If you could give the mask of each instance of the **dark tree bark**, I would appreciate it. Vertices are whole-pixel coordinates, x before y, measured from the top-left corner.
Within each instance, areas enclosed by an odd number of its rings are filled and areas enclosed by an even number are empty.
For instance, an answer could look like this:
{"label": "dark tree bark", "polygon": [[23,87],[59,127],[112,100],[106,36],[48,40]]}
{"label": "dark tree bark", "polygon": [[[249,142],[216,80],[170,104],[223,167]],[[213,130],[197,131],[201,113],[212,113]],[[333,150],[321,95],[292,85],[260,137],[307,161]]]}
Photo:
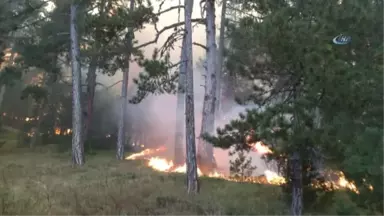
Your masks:
{"label": "dark tree bark", "polygon": [[86,110],[86,114],[83,137],[84,135],[84,141],[86,141],[87,140],[92,121],[93,117],[93,112],[94,102],[96,83],[96,77],[97,61],[97,57],[95,56],[96,57],[92,57],[88,70],[87,77],[87,95]]}
{"label": "dark tree bark", "polygon": [[292,193],[291,210],[291,215],[298,216],[302,214],[303,204],[303,190],[302,169],[302,165],[301,158],[298,152],[294,152],[290,159],[290,169]]}
{"label": "dark tree bark", "polygon": [[44,104],[46,103],[45,100],[41,102],[40,103],[38,106],[38,112],[37,116],[38,116],[37,124],[32,128],[33,136],[30,141],[30,148],[33,149],[34,149],[40,138],[40,130],[43,117],[44,110],[46,105]]}
{"label": "dark tree bark", "polygon": [[[104,50],[99,41],[102,39],[100,33],[102,27],[96,27],[95,32],[95,37],[96,41],[95,46],[97,51],[96,54],[92,55],[90,61],[87,76],[87,85],[86,116],[84,128],[84,141],[86,141],[92,124],[94,108],[94,101],[96,85],[96,77],[97,79],[96,71],[99,64],[99,58],[98,54],[104,52]],[[106,6],[106,0],[101,0],[99,8],[100,17],[103,19],[106,19],[106,13],[111,7],[111,1],[108,1],[108,5]]]}

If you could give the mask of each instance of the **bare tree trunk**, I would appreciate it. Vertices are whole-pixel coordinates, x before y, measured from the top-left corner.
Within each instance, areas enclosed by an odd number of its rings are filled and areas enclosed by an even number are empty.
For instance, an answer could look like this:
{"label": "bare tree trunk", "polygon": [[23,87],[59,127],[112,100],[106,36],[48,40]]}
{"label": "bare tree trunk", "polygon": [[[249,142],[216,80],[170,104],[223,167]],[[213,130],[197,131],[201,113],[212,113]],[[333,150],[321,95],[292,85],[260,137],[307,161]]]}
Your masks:
{"label": "bare tree trunk", "polygon": [[187,193],[198,193],[199,189],[199,185],[197,171],[196,155],[195,132],[194,104],[194,98],[193,63],[192,40],[192,24],[191,19],[193,8],[193,0],[184,0],[184,4],[185,26],[185,55],[187,60],[185,65],[186,69],[186,86],[185,109],[186,131],[186,154],[187,176]]}
{"label": "bare tree trunk", "polygon": [[77,13],[78,5],[72,2],[70,9],[70,28],[71,50],[71,55],[72,77],[72,92],[73,96],[72,109],[72,131],[73,129],[72,138],[72,157],[74,165],[84,165],[84,150],[82,140],[82,132],[83,128],[82,119],[81,93],[81,76],[80,53],[79,44],[78,40],[77,23]]}
{"label": "bare tree trunk", "polygon": [[[45,113],[48,101],[48,98],[43,98],[40,100],[34,102],[38,105],[36,107],[37,115],[36,115],[38,119],[37,122],[37,124],[33,126],[32,130],[33,136],[30,141],[30,148],[32,149],[39,143],[40,139],[40,134],[41,124],[43,120],[43,114]],[[47,74],[43,72],[42,82],[41,85],[47,87],[47,83],[49,78],[47,78]]]}
{"label": "bare tree trunk", "polygon": [[95,56],[96,57],[92,57],[88,70],[87,77],[87,97],[86,110],[87,108],[86,115],[85,123],[84,127],[83,140],[86,141],[88,136],[88,133],[90,129],[92,121],[93,115],[93,109],[95,92],[96,82],[96,77],[97,61],[97,57]]}
{"label": "bare tree trunk", "polygon": [[176,122],[175,141],[174,146],[175,144],[174,157],[174,161],[176,165],[180,165],[183,164],[184,157],[184,153],[183,149],[184,145],[184,141],[183,136],[184,138],[185,124],[185,87],[186,83],[185,76],[186,63],[185,40],[185,36],[184,34],[183,38],[181,54],[181,61],[179,71],[179,75],[178,88],[177,99],[176,118]]}
{"label": "bare tree trunk", "polygon": [[42,102],[40,103],[40,107],[38,107],[38,116],[37,114],[38,120],[36,126],[37,127],[33,127],[33,136],[30,142],[30,148],[33,149],[40,141],[40,135],[41,125],[43,121],[43,116],[46,111],[47,105],[47,99],[42,99]]}
{"label": "bare tree trunk", "polygon": [[6,91],[6,85],[5,84],[1,84],[0,87],[1,85],[0,90],[0,109],[2,107],[2,103],[4,98],[4,95]]}
{"label": "bare tree trunk", "polygon": [[[205,133],[209,133],[210,134],[214,132],[216,93],[216,45],[215,22],[215,0],[206,0],[206,19],[207,49],[207,71],[205,79],[205,92],[203,106],[202,122],[201,127],[200,137]],[[203,166],[199,166],[202,170],[202,172],[206,172],[211,170],[215,167],[215,162],[213,154],[213,146],[207,142],[203,139],[199,138],[198,154],[201,159],[202,160],[198,162]]]}
{"label": "bare tree trunk", "polygon": [[[99,61],[98,54],[92,56],[90,62],[87,75],[87,101],[86,105],[87,107],[86,118],[84,128],[84,140],[85,142],[88,137],[89,131],[92,123],[93,117],[94,101],[96,85],[96,72],[98,65]],[[106,9],[105,6],[106,0],[102,0],[100,3],[99,11],[101,19],[105,19],[105,11],[108,11],[111,7],[111,1],[108,2],[108,5]],[[97,52],[103,52],[103,51],[99,42],[98,43],[99,37],[100,37],[98,33],[100,30],[99,28],[96,28],[96,45],[95,45]]]}
{"label": "bare tree trunk", "polygon": [[[119,161],[124,159],[124,148],[126,140],[126,129],[127,109],[127,105],[128,101],[127,96],[128,86],[129,72],[130,60],[132,49],[132,42],[134,34],[133,29],[134,28],[129,28],[126,37],[126,42],[127,46],[126,51],[127,49],[126,58],[126,67],[124,72],[123,70],[123,76],[121,97],[121,114],[119,122],[118,135],[117,146],[116,157]],[[130,0],[130,7],[131,13],[134,9],[134,0]]]}
{"label": "bare tree trunk", "polygon": [[299,154],[296,150],[291,157],[290,160],[290,167],[292,182],[292,194],[291,211],[291,215],[298,216],[302,214],[303,204],[303,192],[302,171],[302,166],[301,159]]}
{"label": "bare tree trunk", "polygon": [[216,117],[216,120],[220,119],[222,112],[221,104],[222,94],[222,77],[223,69],[224,49],[224,42],[225,26],[226,10],[227,2],[228,1],[224,0],[222,2],[222,7],[220,24],[220,28],[219,45],[217,56],[217,61],[216,76],[217,80],[216,99],[216,109],[215,113]]}

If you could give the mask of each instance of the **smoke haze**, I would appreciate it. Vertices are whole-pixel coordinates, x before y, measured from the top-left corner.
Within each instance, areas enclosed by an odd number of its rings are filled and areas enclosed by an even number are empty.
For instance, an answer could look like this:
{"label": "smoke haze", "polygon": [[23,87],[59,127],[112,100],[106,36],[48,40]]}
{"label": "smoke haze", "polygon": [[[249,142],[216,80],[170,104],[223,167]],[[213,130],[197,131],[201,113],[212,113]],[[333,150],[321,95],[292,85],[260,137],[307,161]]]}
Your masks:
{"label": "smoke haze", "polygon": [[[146,147],[158,147],[164,145],[169,149],[169,155],[173,156],[175,132],[176,112],[176,95],[162,94],[164,95],[150,95],[137,105],[131,104],[128,105],[128,112],[129,118],[128,127],[133,127],[132,130],[145,130],[145,138],[150,140],[151,146]],[[203,75],[204,69],[199,65],[199,61],[205,57],[205,50],[199,47],[193,46],[194,74],[195,112],[195,120],[196,136],[199,136],[200,130],[204,90],[203,86],[204,82]],[[225,150],[216,148],[214,152],[219,168],[223,172],[229,174],[229,162],[230,158],[228,154],[229,150]],[[135,38],[139,40],[139,44],[153,40],[155,36],[155,31],[153,26],[148,25],[144,30],[135,33]],[[162,15],[158,24],[158,30],[173,23],[178,22],[178,12],[175,10]],[[237,118],[239,113],[245,111],[245,107],[240,106],[233,101],[231,111],[226,114],[226,120],[222,120],[217,124],[222,127],[232,119]],[[131,97],[135,94],[135,87],[132,81],[142,71],[136,63],[131,64],[129,75],[130,76],[128,96]],[[252,158],[252,164],[257,167],[254,174],[258,175],[263,173],[266,169],[265,163],[260,157],[258,153],[252,152],[248,155]],[[110,77],[100,74],[97,75],[97,82],[102,83],[106,86],[112,85],[122,79],[122,74],[119,70],[114,77]],[[204,26],[199,25],[194,27],[193,34],[193,41],[198,43],[205,44],[206,35]],[[115,95],[114,104],[115,115],[113,119],[119,118],[119,109],[118,100],[121,93],[121,84],[118,84],[109,90],[111,94]],[[160,47],[170,34],[165,33],[159,37],[158,43],[147,47],[143,50],[146,57],[151,57],[155,47]],[[170,54],[170,58],[172,62],[176,62],[180,61],[181,47],[181,43],[178,43]],[[200,8],[196,1],[194,5],[193,18],[197,18],[201,17]],[[173,4],[167,2],[163,5],[162,10],[178,4],[175,0]],[[220,17],[220,13],[216,13],[216,25],[218,25]],[[180,20],[184,21],[184,16],[181,10]],[[111,119],[110,115],[107,119]]]}

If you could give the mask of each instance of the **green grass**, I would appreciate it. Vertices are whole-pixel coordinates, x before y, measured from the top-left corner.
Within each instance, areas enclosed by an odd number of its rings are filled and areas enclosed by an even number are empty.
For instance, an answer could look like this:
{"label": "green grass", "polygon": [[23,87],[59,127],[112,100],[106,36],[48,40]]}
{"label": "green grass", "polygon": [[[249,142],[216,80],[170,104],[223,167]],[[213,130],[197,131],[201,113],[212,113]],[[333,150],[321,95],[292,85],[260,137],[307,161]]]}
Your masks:
{"label": "green grass", "polygon": [[17,143],[18,135],[18,131],[12,128],[8,127],[2,127],[0,130],[0,147],[1,153],[14,151],[17,147],[18,141]]}
{"label": "green grass", "polygon": [[[86,164],[82,167],[72,167],[70,153],[55,153],[56,145],[41,147],[33,150],[16,148],[16,132],[0,133],[0,141],[4,140],[7,144],[0,147],[0,215],[20,214],[37,215],[52,214],[57,215],[62,214],[85,215],[95,214],[100,215],[116,215],[121,214],[144,215],[174,215],[178,214],[201,215],[276,215],[289,214],[289,207],[283,201],[283,194],[279,186],[229,182],[221,179],[201,178],[201,190],[199,195],[186,195],[185,176],[181,174],[171,174],[156,172],[145,166],[142,161],[116,161],[113,152],[100,152],[95,155],[86,157]],[[306,214],[318,214],[329,215],[342,214],[346,215],[363,213],[350,200],[346,192],[337,192],[335,196],[319,208],[306,209]]]}
{"label": "green grass", "polygon": [[72,168],[69,155],[61,155],[37,153],[25,153],[21,154],[13,153],[12,154],[0,156],[0,191],[0,214],[74,214],[78,215],[99,214],[203,214],[207,215],[218,214],[283,214],[287,208],[280,200],[281,196],[280,188],[267,185],[244,184],[204,178],[201,182],[201,193],[195,196],[188,196],[184,187],[185,179],[184,175],[177,175],[154,172],[138,161],[125,161],[119,162],[114,159],[113,155],[101,154],[87,158],[86,166],[79,168]]}

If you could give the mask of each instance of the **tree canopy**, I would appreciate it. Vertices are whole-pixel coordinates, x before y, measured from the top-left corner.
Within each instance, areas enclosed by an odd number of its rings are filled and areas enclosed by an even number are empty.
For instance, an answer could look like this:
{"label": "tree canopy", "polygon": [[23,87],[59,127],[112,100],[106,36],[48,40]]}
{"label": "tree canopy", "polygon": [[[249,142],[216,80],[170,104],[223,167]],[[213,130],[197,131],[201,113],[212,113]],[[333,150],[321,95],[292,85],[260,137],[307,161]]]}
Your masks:
{"label": "tree canopy", "polygon": [[[231,71],[247,79],[253,88],[246,99],[250,102],[262,106],[258,109],[249,110],[238,119],[218,131],[218,137],[207,137],[215,146],[227,148],[237,144],[239,148],[247,148],[246,135],[252,135],[253,141],[261,140],[274,151],[273,158],[278,159],[284,154],[286,158],[295,151],[299,151],[305,166],[313,166],[319,159],[323,160],[326,166],[335,167],[345,171],[347,177],[353,179],[361,190],[366,191],[362,199],[375,199],[371,211],[382,211],[382,202],[377,198],[382,196],[382,158],[382,124],[383,110],[382,99],[383,39],[382,1],[368,1],[364,2],[352,1],[256,1],[244,1],[244,7],[250,15],[246,15],[237,22],[229,25],[230,44],[227,67]],[[352,42],[345,46],[333,44],[331,39],[341,34],[352,37]],[[372,192],[366,188],[368,184],[373,184],[376,189]],[[285,173],[286,177],[290,179],[290,173]]]}

